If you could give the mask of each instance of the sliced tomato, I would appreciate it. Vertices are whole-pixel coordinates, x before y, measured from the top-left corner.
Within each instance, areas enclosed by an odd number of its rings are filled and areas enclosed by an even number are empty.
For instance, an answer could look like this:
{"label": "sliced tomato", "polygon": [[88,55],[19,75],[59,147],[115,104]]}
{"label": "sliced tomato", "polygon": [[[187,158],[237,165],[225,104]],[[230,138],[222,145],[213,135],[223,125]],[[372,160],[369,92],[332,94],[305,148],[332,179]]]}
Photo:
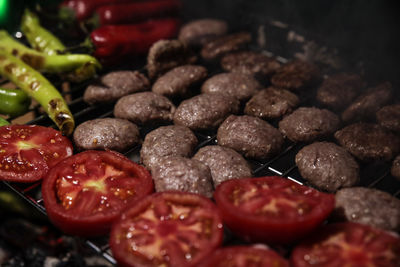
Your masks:
{"label": "sliced tomato", "polygon": [[110,239],[110,245],[113,255],[120,266],[163,266],[184,267],[195,266],[221,244],[223,235],[223,227],[221,219],[216,207],[210,200],[197,194],[182,192],[163,192],[154,194],[143,199],[135,205],[124,211],[120,219],[113,224]]}
{"label": "sliced tomato", "polygon": [[248,246],[233,246],[231,247],[226,247],[218,249],[199,266],[204,267],[269,267],[289,267],[288,261],[274,251],[269,249],[263,248],[259,248]]}
{"label": "sliced tomato", "polygon": [[228,180],[217,187],[214,196],[215,200],[223,218],[224,223],[237,235],[249,241],[259,241],[278,244],[286,244],[291,243],[306,235],[313,230],[324,221],[334,208],[334,195],[323,193],[313,189],[296,183],[288,179],[274,176],[270,177],[248,178]]}
{"label": "sliced tomato", "polygon": [[118,153],[109,151],[94,151],[88,150],[65,159],[52,168],[44,178],[42,184],[42,192],[44,204],[50,220],[58,227],[66,233],[74,235],[87,236],[94,236],[108,233],[112,223],[127,205],[132,205],[139,199],[153,192],[153,182],[150,173],[144,168]]}
{"label": "sliced tomato", "polygon": [[49,169],[63,159],[73,154],[73,147],[71,142],[58,131],[52,128],[35,125],[9,125],[0,127],[0,180],[16,182],[33,182],[42,179]]}
{"label": "sliced tomato", "polygon": [[396,267],[400,266],[400,238],[378,229],[365,225],[350,222],[325,225],[317,231],[313,233],[311,237],[294,248],[291,257],[291,262],[294,267],[334,267],[338,266],[365,267]]}

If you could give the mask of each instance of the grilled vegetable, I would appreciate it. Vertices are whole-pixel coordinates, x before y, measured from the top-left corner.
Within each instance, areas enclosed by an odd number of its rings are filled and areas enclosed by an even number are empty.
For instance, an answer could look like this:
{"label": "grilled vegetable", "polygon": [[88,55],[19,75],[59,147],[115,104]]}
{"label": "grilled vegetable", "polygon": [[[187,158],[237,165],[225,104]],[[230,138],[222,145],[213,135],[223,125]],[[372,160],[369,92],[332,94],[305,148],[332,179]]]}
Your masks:
{"label": "grilled vegetable", "polygon": [[21,60],[15,57],[0,47],[0,74],[11,81],[18,87],[40,103],[49,116],[55,123],[64,135],[70,135],[75,127],[74,119],[64,99],[58,91],[48,80],[35,70]]}
{"label": "grilled vegetable", "polygon": [[29,108],[31,101],[31,99],[24,91],[16,89],[12,89],[0,88],[0,114],[12,116],[12,117],[21,115],[25,113]]}
{"label": "grilled vegetable", "polygon": [[0,117],[0,126],[3,126],[11,124],[6,120],[4,118]]}

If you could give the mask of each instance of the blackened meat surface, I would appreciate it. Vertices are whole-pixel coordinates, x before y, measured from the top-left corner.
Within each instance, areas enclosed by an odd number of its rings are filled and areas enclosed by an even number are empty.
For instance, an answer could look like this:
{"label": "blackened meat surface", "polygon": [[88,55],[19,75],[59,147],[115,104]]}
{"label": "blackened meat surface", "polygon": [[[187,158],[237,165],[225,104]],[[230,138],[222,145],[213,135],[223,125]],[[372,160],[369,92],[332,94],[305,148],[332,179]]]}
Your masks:
{"label": "blackened meat surface", "polygon": [[400,180],[400,155],[398,155],[394,160],[392,164],[391,170],[391,174],[395,177]]}
{"label": "blackened meat surface", "polygon": [[399,153],[400,149],[400,138],[378,124],[360,122],[346,126],[346,127],[338,131],[334,135],[338,142],[357,158],[363,161],[384,160],[389,161]]}
{"label": "blackened meat surface", "polygon": [[228,147],[233,149],[247,157],[261,160],[266,159],[280,152],[284,141],[283,137],[279,131],[267,122],[259,118],[246,115],[240,116],[230,115],[220,126],[217,133],[217,139],[219,145]]}
{"label": "blackened meat surface", "polygon": [[316,97],[319,103],[333,110],[342,110],[348,106],[352,101],[359,93],[364,86],[364,83],[360,76],[356,74],[344,73],[341,73],[330,76],[323,81],[321,85],[318,89]]}
{"label": "blackened meat surface", "polygon": [[211,145],[200,148],[193,158],[202,162],[210,168],[211,173],[213,181],[214,187],[216,187],[221,183],[227,180],[252,176],[251,169],[248,163],[239,153],[232,149],[227,147],[223,147],[218,145]]}
{"label": "blackened meat surface", "polygon": [[161,95],[151,92],[142,92],[134,94],[128,95],[123,97],[118,100],[114,107],[114,116],[120,118],[127,119],[139,125],[148,125],[160,123],[167,123],[172,121],[175,108],[174,104],[167,98]]}
{"label": "blackened meat surface", "polygon": [[369,225],[391,231],[400,231],[400,200],[392,196],[386,192],[375,189],[360,187],[354,187],[352,188],[343,188],[336,193],[336,205],[334,213],[338,218],[345,220]]}
{"label": "blackened meat surface", "polygon": [[186,126],[193,130],[212,130],[217,128],[229,115],[238,113],[239,109],[239,101],[236,99],[226,95],[214,93],[215,94],[201,94],[181,102],[181,103],[177,108],[173,119],[175,124]]}
{"label": "blackened meat surface", "polygon": [[399,134],[400,134],[400,104],[392,104],[394,105],[390,105],[382,107],[376,114],[376,119],[379,124],[384,127],[390,130]]}
{"label": "blackened meat surface", "polygon": [[290,91],[273,87],[269,87],[260,91],[253,96],[246,104],[244,112],[248,115],[259,117],[266,120],[279,118],[283,116],[291,113],[298,105],[300,101],[298,97]]}
{"label": "blackened meat surface", "polygon": [[328,137],[336,131],[339,127],[340,121],[337,115],[330,111],[326,109],[320,109],[313,107],[300,107],[292,113],[284,118],[279,122],[279,129],[286,137],[295,142],[310,142],[319,139],[323,138]]}
{"label": "blackened meat surface", "polygon": [[139,130],[137,126],[128,120],[116,118],[98,118],[100,119],[89,120],[84,122],[76,127],[73,136],[74,142],[77,148],[82,150],[97,149],[103,150],[106,149],[114,150],[122,152],[140,143],[140,139]]}
{"label": "blackened meat surface", "polygon": [[316,142],[302,148],[297,154],[295,158],[295,162],[302,177],[308,181],[312,185],[322,190],[330,192],[334,192],[343,187],[350,187],[356,185],[359,181],[359,166],[353,157],[343,148],[331,142]]}
{"label": "blackened meat surface", "polygon": [[173,190],[195,193],[200,194],[211,199],[213,192],[213,188],[211,175],[209,167],[200,161],[179,156],[169,156],[162,159],[150,169],[151,171],[155,186],[156,191],[159,192]]}

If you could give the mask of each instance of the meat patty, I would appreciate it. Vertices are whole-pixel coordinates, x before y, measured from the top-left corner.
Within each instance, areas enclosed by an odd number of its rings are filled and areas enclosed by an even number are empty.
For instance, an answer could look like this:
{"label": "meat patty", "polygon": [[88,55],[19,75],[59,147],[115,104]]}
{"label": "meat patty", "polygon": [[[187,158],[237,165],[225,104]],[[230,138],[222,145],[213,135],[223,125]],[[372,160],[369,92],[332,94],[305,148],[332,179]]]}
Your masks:
{"label": "meat patty", "polygon": [[96,82],[88,86],[85,91],[83,96],[83,100],[87,103],[91,104],[102,103],[111,103],[126,95],[142,91],[150,90],[150,82],[146,76],[137,71],[115,71],[104,75]]}
{"label": "meat patty", "polygon": [[228,95],[234,97],[240,101],[246,101],[250,98],[262,88],[261,84],[257,80],[250,76],[242,74],[236,73],[221,73],[211,77],[204,82],[201,88],[202,93],[218,93]]}
{"label": "meat patty", "polygon": [[210,168],[212,178],[213,182],[215,188],[221,183],[227,180],[238,178],[247,177],[251,177],[252,175],[251,169],[248,163],[239,153],[232,149],[227,147],[223,147],[218,145],[211,145],[203,147],[195,154],[193,158],[202,162]]}
{"label": "meat patty", "polygon": [[399,134],[400,134],[400,104],[392,104],[394,105],[390,105],[382,107],[376,114],[376,119],[379,124],[384,127],[390,130]]}
{"label": "meat patty", "polygon": [[281,149],[284,141],[283,137],[279,131],[264,120],[254,117],[245,115],[241,116],[230,115],[220,126],[217,133],[217,139],[219,145],[231,148],[244,155],[245,157],[257,159],[261,160],[269,158],[273,155],[277,154]]}
{"label": "meat patty", "polygon": [[201,50],[201,54],[202,58],[209,61],[217,59],[226,54],[232,52],[242,49],[251,42],[252,38],[251,34],[247,32],[241,32],[227,35],[215,39],[205,44]]}
{"label": "meat patty", "polygon": [[400,231],[400,200],[383,191],[361,187],[354,187],[352,188],[344,188],[338,191],[335,198],[336,202],[336,205],[334,213],[338,218],[348,221],[369,225],[391,231]]}
{"label": "meat patty", "polygon": [[76,146],[79,150],[87,150],[94,149],[101,150],[108,149],[121,152],[139,143],[140,143],[140,136],[138,127],[128,120],[116,118],[98,118],[100,119],[88,120],[77,126],[73,134],[73,139]]}
{"label": "meat patty", "polygon": [[282,88],[294,91],[300,91],[316,84],[320,81],[321,75],[318,67],[311,63],[305,61],[299,60],[294,60],[287,63],[280,67],[272,77],[271,80],[271,84],[279,88]]}
{"label": "meat patty", "polygon": [[182,26],[178,35],[178,39],[184,43],[190,46],[195,47],[200,47],[218,37],[222,36],[226,34],[228,30],[228,26],[227,22],[219,19],[206,18],[204,19],[200,19],[194,20]]}
{"label": "meat patty", "polygon": [[282,133],[284,135],[292,141],[295,142],[309,142],[329,136],[335,132],[339,127],[340,121],[337,115],[330,111],[326,109],[320,109],[313,107],[300,107],[292,113],[284,118],[279,122],[279,129]]}
{"label": "meat patty", "polygon": [[169,97],[186,97],[189,93],[190,89],[194,86],[200,83],[207,77],[208,73],[206,68],[202,66],[194,65],[185,65],[174,68],[163,75],[164,76],[159,77],[153,85],[152,90],[155,93]]}
{"label": "meat patty", "polygon": [[254,116],[259,117],[266,120],[279,118],[283,116],[292,112],[298,105],[300,101],[298,97],[290,91],[273,87],[269,87],[258,92],[247,102],[244,110],[245,114]]}
{"label": "meat patty", "polygon": [[359,166],[353,157],[343,148],[331,142],[316,142],[302,148],[297,154],[295,158],[295,162],[302,177],[308,181],[312,185],[319,189],[330,192],[334,192],[343,187],[350,187],[356,185],[359,181]]}
{"label": "meat patty", "polygon": [[155,185],[155,190],[158,192],[175,190],[200,194],[206,197],[211,198],[213,194],[212,178],[211,177],[210,168],[198,160],[186,158],[179,156],[169,156],[163,158],[151,168],[152,177]]}
{"label": "meat patty", "polygon": [[150,170],[162,157],[175,155],[173,156],[191,157],[198,142],[197,138],[190,129],[184,126],[174,125],[160,127],[152,131],[146,135],[140,152],[140,159],[143,164]]}
{"label": "meat patty", "polygon": [[354,99],[359,93],[364,86],[364,83],[360,76],[356,74],[346,73],[341,73],[330,76],[323,81],[321,85],[318,89],[316,98],[318,102],[327,107],[333,110],[342,110],[348,106]]}
{"label": "meat patty", "polygon": [[357,158],[363,161],[384,160],[389,161],[400,152],[400,138],[378,124],[360,122],[360,123],[351,124],[340,130],[335,133],[335,137],[341,146],[345,147],[349,152]]}
{"label": "meat patty", "polygon": [[396,178],[400,179],[400,155],[398,155],[394,160],[392,164],[391,171],[392,176],[396,177]]}
{"label": "meat patty", "polygon": [[221,61],[221,65],[222,69],[228,72],[242,73],[243,74],[252,76],[258,79],[263,80],[270,77],[281,65],[277,60],[262,53],[251,51],[240,51],[238,52],[230,53],[222,57]]}
{"label": "meat patty", "polygon": [[356,98],[352,104],[345,109],[342,114],[342,120],[346,122],[352,122],[361,121],[367,119],[375,118],[376,112],[390,101],[392,97],[392,87],[389,82],[385,82],[373,88],[369,88],[365,93]]}
{"label": "meat patty", "polygon": [[198,58],[195,55],[185,44],[178,40],[159,40],[153,44],[149,50],[147,57],[147,66],[146,66],[149,76],[152,80],[160,76],[170,70],[181,65],[194,64]]}
{"label": "meat patty", "polygon": [[123,97],[118,100],[114,107],[114,116],[120,118],[127,119],[137,124],[142,125],[147,125],[159,123],[167,123],[172,121],[175,110],[175,105],[167,98],[161,95],[151,92],[141,92],[134,94],[128,95]]}
{"label": "meat patty", "polygon": [[173,120],[174,120],[174,124],[186,126],[193,130],[212,130],[216,128],[231,114],[239,113],[239,101],[231,97],[220,94],[200,94],[189,99],[182,101],[176,110]]}

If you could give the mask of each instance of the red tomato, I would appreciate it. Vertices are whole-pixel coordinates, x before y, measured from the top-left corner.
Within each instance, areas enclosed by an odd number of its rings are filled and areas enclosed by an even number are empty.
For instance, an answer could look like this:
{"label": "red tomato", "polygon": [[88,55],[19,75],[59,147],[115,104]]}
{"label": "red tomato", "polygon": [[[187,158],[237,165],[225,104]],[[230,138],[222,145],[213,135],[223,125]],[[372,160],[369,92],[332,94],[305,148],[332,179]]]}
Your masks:
{"label": "red tomato", "polygon": [[289,267],[288,261],[272,250],[263,248],[259,248],[247,246],[235,246],[229,247],[221,248],[217,250],[200,265],[202,267],[266,267]]}
{"label": "red tomato", "polygon": [[237,235],[247,240],[254,241],[260,241],[279,244],[287,244],[295,241],[309,233],[324,221],[334,208],[334,195],[330,194],[326,194],[305,186],[300,185],[288,179],[280,177],[260,177],[258,178],[248,178],[228,180],[217,187],[214,195],[217,205],[220,210],[224,223]]}
{"label": "red tomato", "polygon": [[197,194],[182,192],[160,192],[144,198],[140,202],[124,211],[120,219],[113,224],[110,239],[110,245],[113,255],[120,266],[161,266],[184,267],[195,266],[221,244],[223,235],[223,225],[216,207],[210,200]]}
{"label": "red tomato", "polygon": [[42,185],[42,194],[46,210],[51,221],[65,233],[83,236],[94,236],[108,233],[112,223],[126,206],[134,203],[140,198],[150,194],[153,190],[153,183],[150,173],[144,168],[118,153],[109,151],[92,151],[88,150],[65,159],[50,170],[43,180]]}
{"label": "red tomato", "polygon": [[312,235],[309,239],[304,241],[293,250],[291,257],[291,262],[294,267],[334,267],[338,266],[365,267],[396,267],[400,266],[400,240],[398,237],[378,229],[365,225],[348,222],[327,225],[322,227]]}
{"label": "red tomato", "polygon": [[19,182],[33,182],[42,179],[49,169],[63,159],[73,154],[73,147],[69,139],[65,137],[58,131],[52,128],[34,125],[10,125],[0,127],[0,180]]}

